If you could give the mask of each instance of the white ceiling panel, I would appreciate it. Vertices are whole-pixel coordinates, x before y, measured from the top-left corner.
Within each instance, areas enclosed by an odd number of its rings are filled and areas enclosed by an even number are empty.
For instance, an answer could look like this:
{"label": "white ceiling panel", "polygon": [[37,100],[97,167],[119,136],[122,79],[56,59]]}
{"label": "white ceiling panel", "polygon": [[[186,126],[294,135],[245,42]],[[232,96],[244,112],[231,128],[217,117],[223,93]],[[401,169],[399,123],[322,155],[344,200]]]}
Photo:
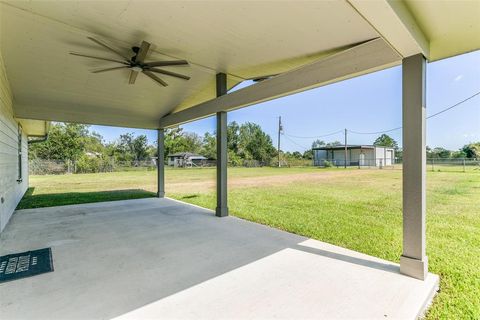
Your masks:
{"label": "white ceiling panel", "polygon": [[[199,2],[77,1],[61,2],[39,1],[1,3],[1,51],[14,97],[14,108],[17,116],[27,118],[153,128],[163,115],[215,98],[215,73],[227,72],[230,87],[244,79],[287,71],[317,59],[338,49],[377,37],[377,33],[348,3],[339,1],[243,2]],[[191,80],[185,81],[166,76],[161,77],[170,84],[165,89],[143,75],[139,75],[136,85],[128,85],[128,71],[123,70],[94,74],[89,71],[116,64],[68,55],[70,51],[116,58],[105,50],[86,39],[90,34],[130,53],[128,48],[145,40],[152,43],[153,50],[148,60],[187,59],[191,66],[168,67],[169,70],[191,76]]]}

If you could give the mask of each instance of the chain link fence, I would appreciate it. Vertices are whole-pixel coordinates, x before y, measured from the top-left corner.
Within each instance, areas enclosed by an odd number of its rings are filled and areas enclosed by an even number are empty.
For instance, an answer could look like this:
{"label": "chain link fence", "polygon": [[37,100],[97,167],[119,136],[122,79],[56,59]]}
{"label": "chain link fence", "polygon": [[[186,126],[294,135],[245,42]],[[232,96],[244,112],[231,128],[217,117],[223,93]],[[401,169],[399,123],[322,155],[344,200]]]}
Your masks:
{"label": "chain link fence", "polygon": [[[131,171],[151,171],[156,170],[157,162],[156,158],[143,161],[117,161],[112,158],[90,158],[77,161],[61,160],[33,159],[29,161],[29,172],[33,175],[48,175],[71,174],[112,172]],[[426,163],[428,171],[437,172],[465,172],[477,170],[480,171],[480,159],[446,158],[429,158]],[[384,157],[377,159],[364,159],[361,161],[347,161],[347,167],[351,168],[366,169],[385,169],[402,170],[402,163],[401,159],[397,159],[385,161]],[[296,161],[281,162],[281,167],[319,166],[320,167],[336,167],[341,168],[345,166],[345,160],[328,160],[316,161],[304,159],[300,159]],[[268,163],[264,163],[256,160],[244,160],[236,165],[238,167],[262,167],[269,166],[278,167],[278,162],[272,161]],[[215,167],[216,163],[215,160],[209,160],[204,163],[186,167],[184,168]]]}
{"label": "chain link fence", "polygon": [[[376,159],[362,159],[358,161],[346,161],[342,159],[333,160],[321,159],[312,161],[314,166],[325,167],[335,167],[340,168],[345,166],[350,167],[356,167],[360,169],[375,169],[373,168],[382,169],[393,169],[402,170],[402,159],[374,158]],[[480,159],[458,158],[428,158],[426,161],[427,171],[438,172],[446,171],[457,172],[464,172],[477,170],[480,171]]]}
{"label": "chain link fence", "polygon": [[156,170],[156,159],[154,158],[143,161],[116,161],[112,158],[91,158],[87,159],[82,159],[78,161],[66,160],[33,159],[29,160],[29,172],[33,175],[50,175],[69,174],[92,173],[117,172],[122,171],[141,171]]}
{"label": "chain link fence", "polygon": [[462,171],[464,172],[476,170],[480,171],[480,159],[458,158],[431,158],[427,160],[427,170],[432,172],[453,171]]}

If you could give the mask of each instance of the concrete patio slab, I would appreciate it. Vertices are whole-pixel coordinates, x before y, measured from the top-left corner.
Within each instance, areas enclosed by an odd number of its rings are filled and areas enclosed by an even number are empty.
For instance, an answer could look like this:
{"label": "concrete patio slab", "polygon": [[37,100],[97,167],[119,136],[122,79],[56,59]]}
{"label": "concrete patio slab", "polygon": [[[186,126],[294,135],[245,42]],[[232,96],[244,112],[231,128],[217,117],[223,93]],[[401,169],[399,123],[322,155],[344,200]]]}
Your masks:
{"label": "concrete patio slab", "polygon": [[0,255],[52,246],[55,272],[0,284],[0,319],[126,319],[181,318],[186,319],[257,318],[386,319],[414,319],[423,312],[438,288],[438,277],[430,273],[425,282],[401,275],[397,264],[349,250],[232,217],[218,218],[211,211],[169,199],[143,199],[25,210],[17,211],[1,236]]}

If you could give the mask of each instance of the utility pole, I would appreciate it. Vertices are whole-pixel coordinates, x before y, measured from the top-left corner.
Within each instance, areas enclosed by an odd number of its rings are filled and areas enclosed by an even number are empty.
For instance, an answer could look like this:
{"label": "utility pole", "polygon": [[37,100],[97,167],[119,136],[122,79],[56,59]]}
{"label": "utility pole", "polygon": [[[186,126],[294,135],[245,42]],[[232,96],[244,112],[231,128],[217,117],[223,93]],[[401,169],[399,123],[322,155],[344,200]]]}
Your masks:
{"label": "utility pole", "polygon": [[344,149],[344,167],[346,170],[347,166],[347,130],[345,127],[344,136],[345,139],[344,144],[345,144]]}
{"label": "utility pole", "polygon": [[278,119],[279,119],[278,124],[278,145],[277,149],[278,153],[278,167],[281,167],[280,158],[280,140],[282,129],[283,131],[281,120],[281,116],[279,116]]}

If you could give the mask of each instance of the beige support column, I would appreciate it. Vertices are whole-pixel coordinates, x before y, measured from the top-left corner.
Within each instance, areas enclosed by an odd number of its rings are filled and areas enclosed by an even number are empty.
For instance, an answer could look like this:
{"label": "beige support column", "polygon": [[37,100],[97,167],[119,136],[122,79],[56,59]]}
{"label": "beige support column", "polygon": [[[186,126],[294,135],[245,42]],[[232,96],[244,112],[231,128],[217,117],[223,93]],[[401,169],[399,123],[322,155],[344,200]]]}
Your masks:
{"label": "beige support column", "polygon": [[162,199],[165,195],[165,181],[164,176],[165,178],[164,172],[165,174],[164,165],[164,129],[158,129],[157,132],[157,153],[158,157],[157,162],[157,196]]}
{"label": "beige support column", "polygon": [[426,230],[425,226],[426,212],[426,146],[425,142],[426,134],[426,107],[425,103],[426,61],[422,54],[419,54],[402,59],[402,75],[403,141],[403,253],[400,259],[400,272],[415,278],[424,280],[428,272],[428,260],[426,254]]}
{"label": "beige support column", "polygon": [[[227,195],[227,142],[227,112],[217,112],[216,117],[217,124],[216,131],[217,155],[217,162],[216,166],[217,174],[217,197],[216,216],[221,217],[228,216]],[[217,97],[227,94],[227,78],[225,73],[220,73],[216,75]]]}

